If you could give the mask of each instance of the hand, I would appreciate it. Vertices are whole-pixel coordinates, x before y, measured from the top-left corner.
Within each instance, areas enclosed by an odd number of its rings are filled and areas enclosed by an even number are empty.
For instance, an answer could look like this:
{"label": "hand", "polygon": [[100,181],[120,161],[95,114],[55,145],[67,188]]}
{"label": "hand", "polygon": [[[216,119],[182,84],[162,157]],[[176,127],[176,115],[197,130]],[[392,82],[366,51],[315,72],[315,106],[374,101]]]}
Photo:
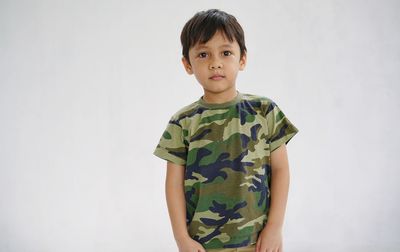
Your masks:
{"label": "hand", "polygon": [[179,252],[207,252],[201,244],[190,237],[189,236],[177,241],[178,249],[179,247]]}
{"label": "hand", "polygon": [[282,236],[282,232],[280,227],[277,227],[272,225],[268,225],[268,222],[267,224],[260,233],[257,240],[256,247],[256,252],[283,252]]}

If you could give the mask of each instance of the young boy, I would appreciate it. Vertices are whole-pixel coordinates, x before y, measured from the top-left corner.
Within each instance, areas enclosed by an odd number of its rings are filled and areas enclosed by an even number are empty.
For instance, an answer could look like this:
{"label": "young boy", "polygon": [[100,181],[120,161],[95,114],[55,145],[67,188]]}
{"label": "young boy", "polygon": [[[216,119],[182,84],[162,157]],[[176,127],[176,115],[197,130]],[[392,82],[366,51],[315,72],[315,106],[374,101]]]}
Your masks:
{"label": "young boy", "polygon": [[172,116],[153,154],[167,161],[166,196],[169,214],[175,239],[180,252],[225,251],[255,251],[259,252],[274,251],[282,252],[282,229],[289,185],[289,174],[286,144],[299,131],[288,119],[273,100],[264,96],[242,93],[237,90],[235,81],[239,70],[244,70],[246,63],[246,49],[243,30],[235,17],[217,9],[197,12],[185,25],[181,34],[183,53],[182,62],[188,74],[193,74],[204,90],[204,95],[194,102],[182,108]]}

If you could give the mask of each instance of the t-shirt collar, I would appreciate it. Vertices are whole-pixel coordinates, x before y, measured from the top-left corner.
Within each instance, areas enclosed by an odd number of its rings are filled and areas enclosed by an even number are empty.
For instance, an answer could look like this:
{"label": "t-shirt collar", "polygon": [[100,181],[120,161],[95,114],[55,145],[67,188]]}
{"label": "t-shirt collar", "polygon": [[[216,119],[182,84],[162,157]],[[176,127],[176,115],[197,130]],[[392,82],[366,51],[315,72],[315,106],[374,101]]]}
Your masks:
{"label": "t-shirt collar", "polygon": [[200,97],[198,101],[199,104],[204,107],[209,108],[225,108],[234,105],[240,101],[242,97],[242,93],[237,90],[237,94],[232,100],[222,103],[207,103],[204,99],[203,101],[203,96]]}

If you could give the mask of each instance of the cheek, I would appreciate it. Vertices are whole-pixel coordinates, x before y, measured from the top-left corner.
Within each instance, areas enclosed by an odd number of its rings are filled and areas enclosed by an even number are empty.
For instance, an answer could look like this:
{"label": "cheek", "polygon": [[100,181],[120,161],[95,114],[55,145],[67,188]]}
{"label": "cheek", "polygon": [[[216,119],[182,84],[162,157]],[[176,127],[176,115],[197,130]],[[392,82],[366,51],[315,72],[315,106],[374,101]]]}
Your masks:
{"label": "cheek", "polygon": [[208,75],[208,71],[209,71],[207,66],[203,65],[201,65],[197,67],[197,71],[198,75],[205,76],[203,75]]}
{"label": "cheek", "polygon": [[235,61],[230,61],[225,64],[226,71],[231,71],[229,72],[237,71],[240,67],[239,63]]}
{"label": "cheek", "polygon": [[239,59],[238,61],[236,58],[230,58],[230,59],[225,61],[226,65],[235,66],[237,65],[238,67],[239,63]]}

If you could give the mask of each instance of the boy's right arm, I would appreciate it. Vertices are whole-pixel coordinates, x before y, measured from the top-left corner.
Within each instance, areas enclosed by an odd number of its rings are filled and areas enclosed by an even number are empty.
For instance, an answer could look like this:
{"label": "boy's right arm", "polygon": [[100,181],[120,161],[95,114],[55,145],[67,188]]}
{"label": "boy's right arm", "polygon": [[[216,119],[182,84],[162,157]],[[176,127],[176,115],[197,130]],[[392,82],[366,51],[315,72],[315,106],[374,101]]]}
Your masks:
{"label": "boy's right arm", "polygon": [[173,231],[175,239],[179,248],[181,252],[188,251],[205,251],[203,247],[197,242],[191,238],[188,232],[186,224],[186,206],[184,190],[184,173],[185,167],[168,161],[167,164],[167,170],[165,188],[168,210]]}
{"label": "boy's right arm", "polygon": [[184,191],[184,183],[183,185],[184,177],[184,166],[176,164],[171,162],[167,162],[167,169],[165,189],[167,204],[174,235],[176,240],[181,240],[189,237],[186,225],[186,211]]}

